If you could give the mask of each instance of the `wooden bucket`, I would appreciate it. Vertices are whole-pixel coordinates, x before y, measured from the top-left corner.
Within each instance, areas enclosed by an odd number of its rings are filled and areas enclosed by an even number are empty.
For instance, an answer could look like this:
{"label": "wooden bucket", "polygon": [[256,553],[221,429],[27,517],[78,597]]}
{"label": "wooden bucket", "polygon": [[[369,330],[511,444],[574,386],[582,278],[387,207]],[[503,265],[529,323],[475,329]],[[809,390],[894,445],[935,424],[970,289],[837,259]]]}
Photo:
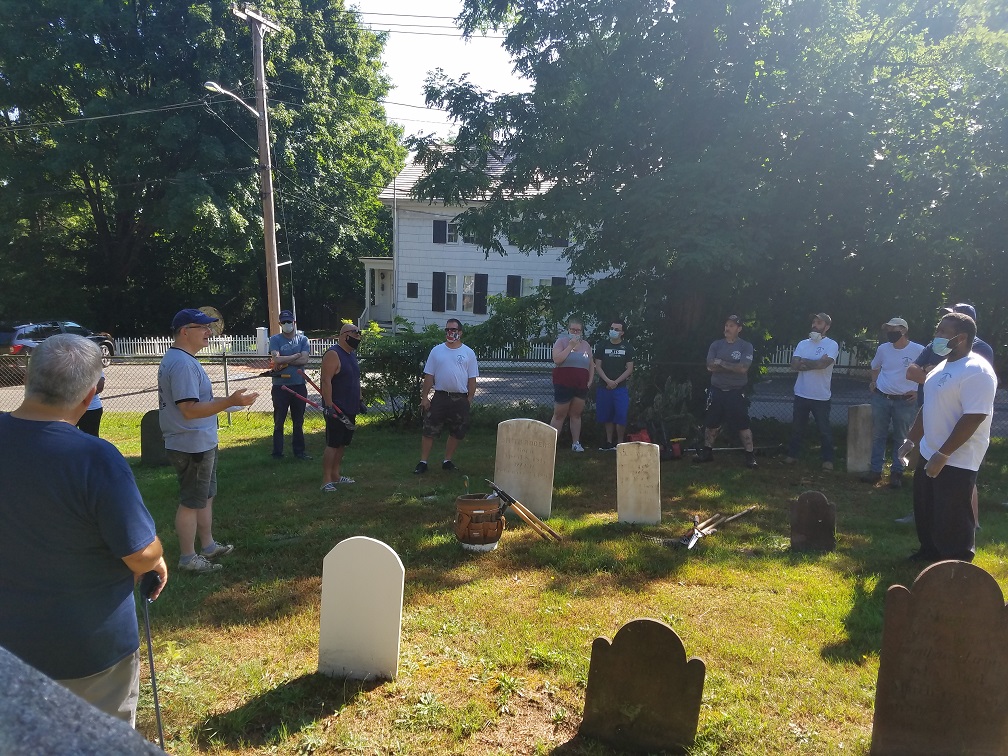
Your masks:
{"label": "wooden bucket", "polygon": [[483,552],[495,550],[505,527],[505,519],[502,514],[500,500],[496,498],[487,499],[485,494],[469,494],[457,497],[456,504],[457,512],[455,524],[455,533],[463,548],[470,551]]}

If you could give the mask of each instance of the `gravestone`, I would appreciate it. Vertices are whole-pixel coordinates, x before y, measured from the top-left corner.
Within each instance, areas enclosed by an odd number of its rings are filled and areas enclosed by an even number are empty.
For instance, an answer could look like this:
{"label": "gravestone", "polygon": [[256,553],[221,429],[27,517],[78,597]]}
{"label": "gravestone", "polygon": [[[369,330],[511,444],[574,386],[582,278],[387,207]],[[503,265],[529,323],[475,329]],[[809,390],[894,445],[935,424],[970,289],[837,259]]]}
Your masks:
{"label": "gravestone", "polygon": [[584,716],[578,733],[592,737],[624,750],[682,752],[691,745],[696,737],[705,675],[705,663],[697,657],[687,661],[684,645],[673,629],[663,622],[651,619],[635,619],[620,628],[611,642],[601,637],[593,641],[585,698]]}
{"label": "gravestone", "polygon": [[870,470],[872,443],[872,413],[870,403],[861,405],[855,405],[848,408],[847,457],[847,473],[863,473]]}
{"label": "gravestone", "polygon": [[922,754],[1008,754],[1008,620],[1002,589],[991,575],[971,563],[944,560],[923,570],[909,590],[899,585],[890,586],[886,594],[882,640],[870,753],[879,756]]}
{"label": "gravestone", "polygon": [[163,754],[156,744],[148,741],[125,721],[104,713],[0,646],[0,678],[3,682],[3,693],[0,697],[0,754],[26,756],[47,756],[51,754],[73,754],[77,756],[135,756]]}
{"label": "gravestone", "polygon": [[547,519],[551,513],[557,438],[558,432],[551,426],[536,420],[519,418],[502,422],[498,424],[494,477],[495,484],[521,503],[540,519]]}
{"label": "gravestone", "polygon": [[836,546],[836,506],[827,500],[825,495],[817,491],[806,491],[790,504],[790,519],[791,549],[795,551],[833,551]]}
{"label": "gravestone", "polygon": [[660,477],[660,449],[659,445],[643,442],[630,442],[617,445],[617,501],[618,521],[622,523],[639,524],[659,524],[661,520]]}
{"label": "gravestone", "polygon": [[319,672],[336,677],[365,680],[378,679],[395,680],[398,671],[404,580],[404,566],[395,551],[383,542],[362,535],[342,540],[324,557],[320,621],[319,658]]}
{"label": "gravestone", "polygon": [[159,422],[159,410],[150,410],[144,414],[141,420],[141,464],[151,466],[165,466],[169,464],[165,448],[163,434]]}

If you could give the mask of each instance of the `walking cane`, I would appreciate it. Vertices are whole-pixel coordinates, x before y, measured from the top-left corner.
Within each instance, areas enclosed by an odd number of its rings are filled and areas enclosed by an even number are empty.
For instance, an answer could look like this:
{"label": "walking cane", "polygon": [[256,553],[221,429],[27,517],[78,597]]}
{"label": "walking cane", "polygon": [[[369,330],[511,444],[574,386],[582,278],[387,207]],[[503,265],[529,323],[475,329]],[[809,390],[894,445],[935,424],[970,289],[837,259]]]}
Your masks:
{"label": "walking cane", "polygon": [[140,592],[143,605],[148,657],[159,744],[162,751],[165,751],[162,722],[159,704],[152,646],[149,612],[148,604],[152,601],[150,597],[153,592],[161,583],[161,579],[157,572],[150,571],[144,574],[140,582]]}

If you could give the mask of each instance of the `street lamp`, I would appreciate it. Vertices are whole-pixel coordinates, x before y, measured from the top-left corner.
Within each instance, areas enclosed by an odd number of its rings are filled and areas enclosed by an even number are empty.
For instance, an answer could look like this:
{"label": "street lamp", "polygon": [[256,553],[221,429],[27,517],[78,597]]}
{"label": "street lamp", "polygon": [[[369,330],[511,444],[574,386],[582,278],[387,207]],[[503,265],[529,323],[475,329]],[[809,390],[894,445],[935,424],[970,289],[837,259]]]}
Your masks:
{"label": "street lamp", "polygon": [[268,120],[264,88],[257,87],[257,109],[250,106],[242,98],[212,81],[206,81],[203,86],[209,91],[227,96],[239,103],[258,119],[258,143],[264,229],[264,240],[266,259],[267,297],[268,309],[268,331],[271,336],[278,332],[280,303],[272,176],[272,171],[268,131]]}

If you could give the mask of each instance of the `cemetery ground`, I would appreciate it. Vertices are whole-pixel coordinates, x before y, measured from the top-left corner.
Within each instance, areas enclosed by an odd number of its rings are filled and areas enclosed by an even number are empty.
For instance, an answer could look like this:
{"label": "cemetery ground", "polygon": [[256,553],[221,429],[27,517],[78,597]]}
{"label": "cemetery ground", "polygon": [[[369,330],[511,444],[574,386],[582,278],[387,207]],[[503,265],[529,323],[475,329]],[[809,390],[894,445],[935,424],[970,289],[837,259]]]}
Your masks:
{"label": "cemetery ground", "polygon": [[[871,487],[844,473],[839,432],[837,472],[821,472],[814,447],[797,466],[783,466],[782,456],[760,456],[758,470],[746,470],[739,452],[720,453],[713,464],[692,465],[688,458],[662,463],[662,524],[644,527],[617,524],[615,453],[572,454],[566,433],[559,438],[551,526],[564,536],[560,545],[543,541],[522,521],[510,515],[498,550],[481,555],[463,551],[454,534],[455,500],[468,473],[472,492],[486,491],[494,468],[495,432],[491,422],[473,429],[454,457],[461,473],[444,473],[436,463],[444,441],[435,442],[430,473],[414,476],[420,432],[361,424],[344,461],[344,473],[358,480],[332,495],[319,491],[323,432],[317,416],[305,424],[313,462],[298,462],[289,456],[275,462],[269,457],[271,421],[254,413],[237,414],[221,428],[220,489],[215,505],[215,537],[237,547],[216,575],[181,574],[173,528],[177,486],[172,469],[139,466],[139,416],[109,413],[101,429],[129,458],[165,545],[171,576],[164,595],[150,607],[156,669],[167,750],[175,754],[612,754],[614,750],[577,736],[593,639],[609,637],[634,617],[651,617],[668,623],[707,667],[697,740],[691,754],[865,754],[869,748],[886,588],[893,584],[912,585],[920,566],[905,559],[917,547],[913,527],[892,522],[911,511],[911,491]],[[397,551],[406,569],[399,675],[394,682],[353,682],[316,675],[323,556],[341,540],[358,534],[380,539]],[[981,473],[977,563],[1007,588],[1006,546],[1008,532],[1008,449],[996,440]],[[825,555],[790,552],[788,512],[790,501],[809,489],[821,490],[837,507],[838,549]],[[754,504],[758,509],[687,551],[666,548],[641,534],[672,538],[687,532],[694,514],[734,513]],[[156,740],[154,710],[144,663],[138,730]],[[760,445],[784,440],[786,426],[758,426]]]}

